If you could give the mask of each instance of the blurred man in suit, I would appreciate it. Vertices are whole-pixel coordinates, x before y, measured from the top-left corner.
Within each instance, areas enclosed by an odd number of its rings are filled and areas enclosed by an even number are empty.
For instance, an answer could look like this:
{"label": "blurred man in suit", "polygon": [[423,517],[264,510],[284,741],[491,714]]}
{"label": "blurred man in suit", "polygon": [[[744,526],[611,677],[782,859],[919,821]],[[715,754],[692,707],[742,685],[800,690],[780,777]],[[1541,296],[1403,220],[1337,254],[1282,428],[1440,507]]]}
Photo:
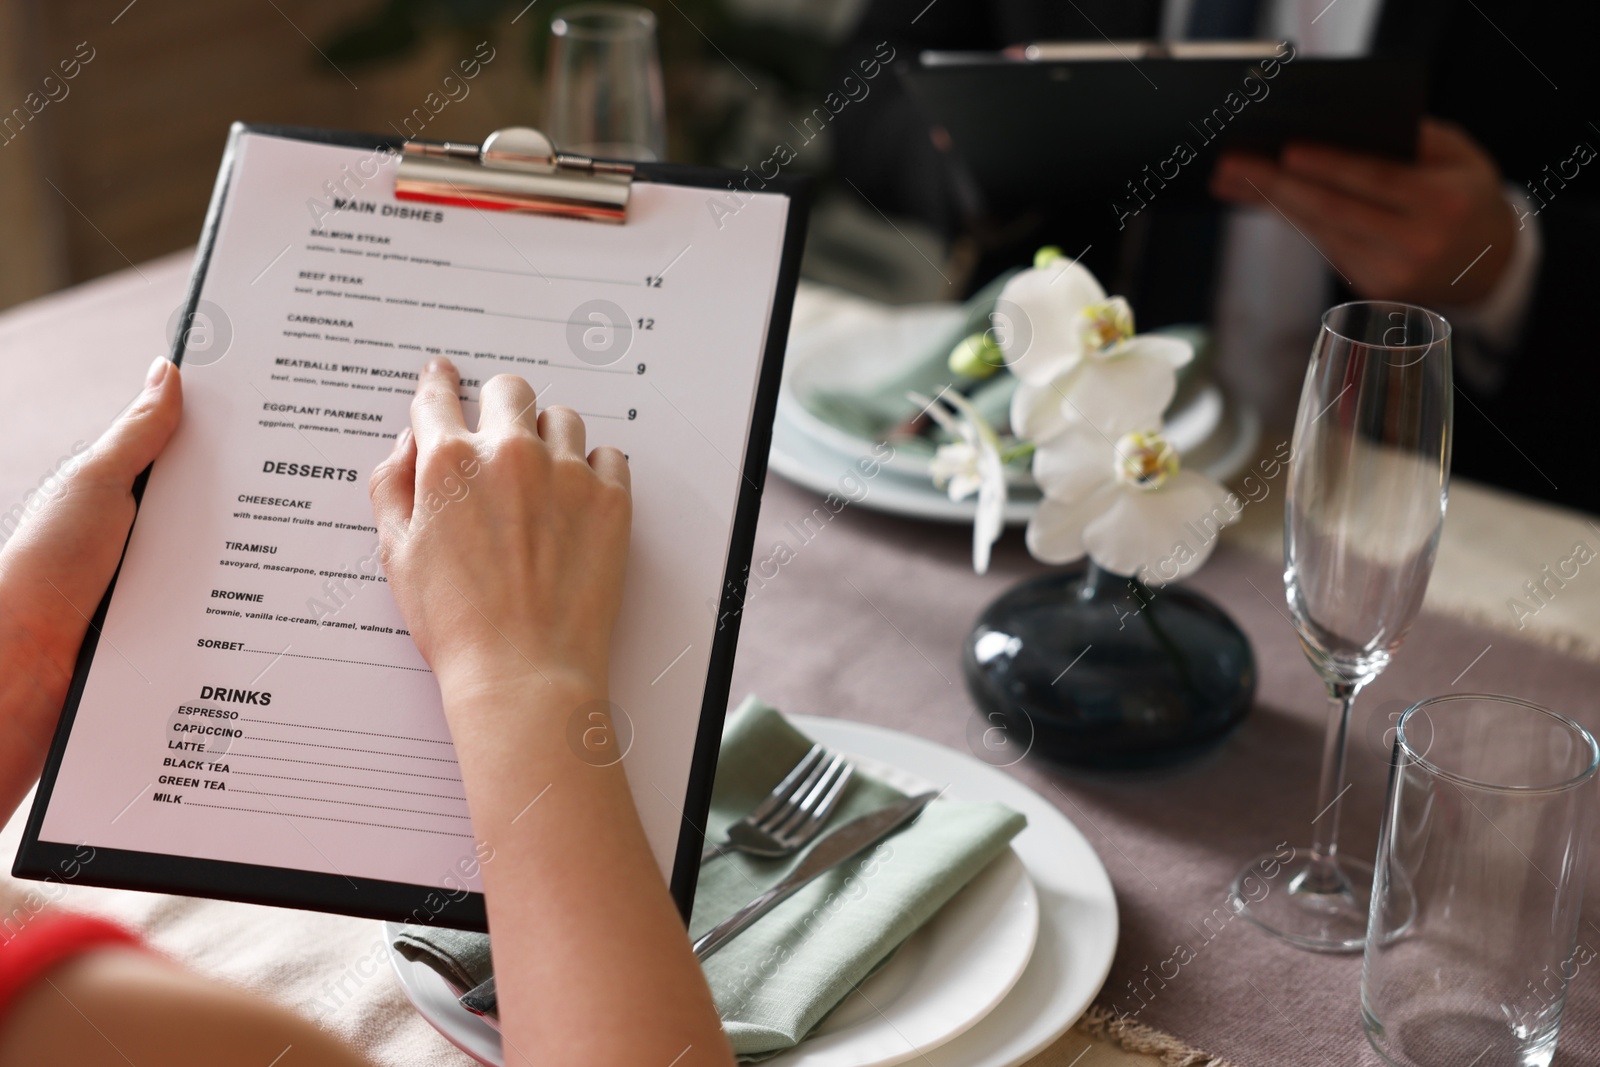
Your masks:
{"label": "blurred man in suit", "polygon": [[[1303,56],[1414,56],[1428,63],[1428,104],[1415,163],[1403,164],[1310,144],[1289,146],[1277,160],[1228,153],[1210,158],[1212,195],[1231,211],[1157,204],[1121,229],[1104,204],[1047,206],[1033,219],[992,220],[932,142],[910,100],[882,85],[876,106],[853,109],[837,122],[840,169],[874,205],[923,217],[980,249],[974,283],[1022,261],[1038,243],[1059,243],[1071,255],[1088,246],[1085,264],[1134,304],[1142,328],[1178,321],[1210,321],[1216,329],[1220,372],[1229,385],[1261,408],[1269,426],[1287,428],[1321,310],[1355,297],[1410,301],[1441,310],[1457,329],[1457,470],[1525,493],[1600,511],[1600,479],[1590,473],[1588,425],[1600,386],[1600,366],[1588,356],[1587,307],[1600,240],[1600,166],[1592,166],[1600,130],[1581,109],[1595,101],[1594,60],[1584,54],[1600,37],[1600,20],[1593,5],[1519,5],[1503,0],[938,0],[871,0],[845,56],[888,39],[908,65],[922,49],[997,49],[1040,40],[1286,38]],[[1040,116],[1040,136],[1049,136],[1049,116]]]}

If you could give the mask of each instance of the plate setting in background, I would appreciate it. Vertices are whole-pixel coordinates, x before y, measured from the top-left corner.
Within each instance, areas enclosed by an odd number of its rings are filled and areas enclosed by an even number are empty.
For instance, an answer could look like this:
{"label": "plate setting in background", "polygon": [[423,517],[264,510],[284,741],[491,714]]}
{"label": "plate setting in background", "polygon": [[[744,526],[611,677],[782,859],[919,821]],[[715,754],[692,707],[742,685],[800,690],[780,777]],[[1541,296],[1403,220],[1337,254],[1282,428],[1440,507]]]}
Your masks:
{"label": "plate setting in background", "polygon": [[[885,461],[881,443],[821,419],[808,408],[804,398],[818,391],[837,390],[865,380],[861,367],[893,367],[955,330],[967,314],[961,306],[944,304],[885,307],[803,286],[797,297],[797,326],[790,335],[783,381],[776,410],[770,457],[771,469],[802,487],[824,495],[841,491],[841,478],[863,479],[863,470],[874,470],[867,492],[856,501],[862,507],[926,520],[971,523],[976,512],[975,498],[955,502],[932,484],[929,463],[932,448],[901,446]],[[1201,379],[1181,389],[1178,401],[1167,414],[1165,433],[1186,464],[1221,482],[1238,474],[1253,459],[1261,428],[1255,411],[1227,395],[1217,383]],[[1009,525],[1026,523],[1040,496],[1027,469],[1007,466],[1010,494],[1004,515]],[[803,315],[804,304],[847,300],[849,314]]]}

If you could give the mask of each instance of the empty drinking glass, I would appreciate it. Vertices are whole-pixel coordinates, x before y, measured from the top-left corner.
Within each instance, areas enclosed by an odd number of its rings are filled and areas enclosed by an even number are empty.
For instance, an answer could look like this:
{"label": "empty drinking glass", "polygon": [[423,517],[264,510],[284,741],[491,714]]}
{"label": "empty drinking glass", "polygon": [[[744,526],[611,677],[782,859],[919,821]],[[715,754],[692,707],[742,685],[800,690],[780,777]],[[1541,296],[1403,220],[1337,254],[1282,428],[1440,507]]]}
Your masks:
{"label": "empty drinking glass", "polygon": [[1583,884],[1596,801],[1594,785],[1600,750],[1587,730],[1558,713],[1509,697],[1462,694],[1424,700],[1405,712],[1397,727],[1386,812],[1377,858],[1361,988],[1363,1022],[1371,1044],[1388,1062],[1405,1067],[1546,1067],[1554,1054],[1568,983],[1596,954],[1577,940]]}
{"label": "empty drinking glass", "polygon": [[1311,843],[1283,868],[1279,885],[1262,895],[1261,871],[1278,870],[1283,857],[1271,852],[1250,862],[1235,881],[1231,899],[1237,912],[1269,933],[1299,947],[1321,951],[1359,951],[1366,935],[1371,867],[1338,849],[1349,721],[1356,694],[1384,670],[1420,610],[1433,565],[1447,503],[1453,419],[1450,325],[1437,313],[1408,304],[1359,300],[1328,309],[1311,356],[1295,427],[1285,513],[1285,584],[1288,608],[1303,649],[1326,688],[1329,704],[1318,798],[1310,824]]}
{"label": "empty drinking glass", "polygon": [[562,152],[619,160],[658,161],[665,156],[664,94],[656,37],[656,18],[650,10],[630,5],[611,3],[582,3],[562,8],[551,21],[544,132]]}

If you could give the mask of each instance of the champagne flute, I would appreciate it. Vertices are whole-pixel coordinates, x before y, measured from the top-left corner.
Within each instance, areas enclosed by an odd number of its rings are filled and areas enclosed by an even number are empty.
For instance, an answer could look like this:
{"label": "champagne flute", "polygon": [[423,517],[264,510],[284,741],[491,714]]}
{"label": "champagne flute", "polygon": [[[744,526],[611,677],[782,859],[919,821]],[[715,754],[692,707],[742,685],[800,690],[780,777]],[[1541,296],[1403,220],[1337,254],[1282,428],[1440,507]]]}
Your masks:
{"label": "champagne flute", "polygon": [[1300,947],[1320,951],[1356,951],[1364,948],[1373,866],[1338,852],[1339,819],[1351,709],[1357,693],[1384,670],[1420,610],[1432,569],[1446,508],[1451,450],[1453,396],[1450,325],[1434,311],[1399,303],[1358,300],[1326,311],[1303,386],[1294,435],[1285,514],[1285,579],[1288,607],[1305,653],[1328,690],[1329,708],[1312,842],[1287,861],[1278,853],[1254,859],[1234,881],[1230,900],[1239,913],[1272,935]]}
{"label": "champagne flute", "polygon": [[586,2],[561,8],[551,22],[544,131],[561,151],[615,160],[658,161],[664,157],[666,145],[663,84],[656,38],[656,18],[648,9],[620,3]]}

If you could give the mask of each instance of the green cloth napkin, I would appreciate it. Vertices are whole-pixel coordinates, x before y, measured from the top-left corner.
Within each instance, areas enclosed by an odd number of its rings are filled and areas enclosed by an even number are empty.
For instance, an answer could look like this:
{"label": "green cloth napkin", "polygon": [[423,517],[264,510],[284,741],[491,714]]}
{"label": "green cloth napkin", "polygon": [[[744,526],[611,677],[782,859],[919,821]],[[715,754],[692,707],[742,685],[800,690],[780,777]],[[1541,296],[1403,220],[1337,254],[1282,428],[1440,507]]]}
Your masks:
{"label": "green cloth napkin", "polygon": [[[861,856],[809,884],[707,960],[703,966],[734,1049],[742,1059],[760,1059],[796,1045],[903,942],[1000,853],[1025,825],[1025,817],[1001,805],[940,799],[931,804],[916,822]],[[808,751],[812,742],[772,707],[748,696],[726,724],[707,830],[710,841],[725,841],[727,827],[754,807]],[[787,874],[801,858],[775,860],[732,854],[708,862],[700,876],[689,933],[697,937]],[[906,795],[858,769],[829,822],[830,829],[901,798]]]}
{"label": "green cloth napkin", "polygon": [[395,950],[408,960],[426,964],[439,973],[459,996],[471,990],[493,974],[488,935],[480,933],[419,926],[406,926],[393,942]]}
{"label": "green cloth napkin", "polygon": [[917,414],[920,406],[907,398],[912,391],[930,397],[953,384],[972,396],[975,405],[990,422],[999,426],[1008,422],[1009,403],[1017,381],[1009,374],[999,375],[981,383],[953,374],[948,367],[949,352],[964,338],[990,328],[990,317],[1001,290],[1018,271],[1012,270],[996,278],[965,302],[963,320],[950,330],[930,338],[927,346],[902,353],[886,353],[880,363],[859,367],[859,379],[841,388],[815,390],[798,395],[802,406],[825,422],[869,440],[881,440]]}
{"label": "green cloth napkin", "polygon": [[[745,1061],[764,1059],[795,1045],[941,907],[1003,851],[1025,825],[1025,817],[1001,805],[940,799],[930,804],[915,823],[850,862],[815,880],[724,946],[703,967],[735,1052]],[[772,707],[751,696],[729,716],[724,732],[707,828],[709,841],[725,841],[727,827],[755,807],[805,754],[813,743]],[[701,870],[689,933],[697,937],[784,877],[801,858],[765,859],[732,853],[709,861]],[[488,935],[410,926],[394,943],[400,954],[433,967],[462,993],[491,974]],[[902,798],[905,794],[857,769],[829,822],[828,830]]]}

